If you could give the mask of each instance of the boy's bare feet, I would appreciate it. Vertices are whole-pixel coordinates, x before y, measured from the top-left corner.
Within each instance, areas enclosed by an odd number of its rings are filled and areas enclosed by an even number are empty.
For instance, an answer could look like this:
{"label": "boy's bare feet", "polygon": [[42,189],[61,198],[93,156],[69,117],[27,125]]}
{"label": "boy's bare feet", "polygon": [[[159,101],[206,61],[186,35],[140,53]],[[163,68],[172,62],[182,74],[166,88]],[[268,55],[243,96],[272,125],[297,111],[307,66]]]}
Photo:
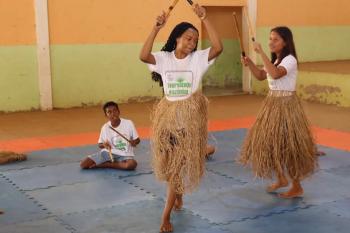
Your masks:
{"label": "boy's bare feet", "polygon": [[280,179],[275,183],[267,187],[267,192],[273,192],[280,188],[285,187],[289,186],[288,185],[288,180],[284,178],[282,179]]}
{"label": "boy's bare feet", "polygon": [[286,192],[281,193],[280,192],[279,197],[284,198],[292,198],[301,197],[303,194],[303,189],[300,184],[299,182],[293,182],[293,184],[291,188]]}
{"label": "boy's bare feet", "polygon": [[178,194],[177,193],[176,198],[174,205],[174,209],[175,211],[179,211],[181,210],[183,205],[182,194]]}
{"label": "boy's bare feet", "polygon": [[160,227],[160,233],[172,232],[173,231],[173,227],[169,219],[163,219],[163,220]]}

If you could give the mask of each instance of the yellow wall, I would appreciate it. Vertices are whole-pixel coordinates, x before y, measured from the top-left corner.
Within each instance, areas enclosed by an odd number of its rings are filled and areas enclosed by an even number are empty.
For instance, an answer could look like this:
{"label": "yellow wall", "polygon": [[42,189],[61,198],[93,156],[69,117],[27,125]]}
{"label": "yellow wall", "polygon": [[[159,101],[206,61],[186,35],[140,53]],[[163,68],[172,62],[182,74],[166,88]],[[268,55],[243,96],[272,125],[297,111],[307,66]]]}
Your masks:
{"label": "yellow wall", "polygon": [[35,30],[35,18],[33,0],[0,0],[0,46],[9,45],[32,45],[36,43]]}
{"label": "yellow wall", "polygon": [[[99,104],[111,98],[122,103],[134,99],[143,100],[159,96],[161,92],[156,83],[152,82],[147,67],[139,61],[138,55],[142,45],[151,29],[157,15],[168,8],[173,0],[140,0],[136,1],[114,0],[48,0],[49,26],[53,99],[54,107],[67,107]],[[257,0],[257,39],[267,49],[269,30],[276,25],[286,25],[291,27],[295,36],[300,61],[317,61],[350,59],[350,48],[347,43],[350,39],[350,19],[349,14],[350,0]],[[11,111],[39,109],[39,99],[35,21],[34,0],[0,0],[0,94],[0,111]],[[166,40],[173,27],[181,21],[189,21],[199,29],[205,46],[207,46],[207,33],[201,30],[201,23],[185,0],[180,0],[172,13],[168,23],[157,37],[154,50],[159,50]],[[214,77],[218,71],[226,70],[233,61],[237,66],[233,69],[239,70],[239,61],[230,54],[239,52],[239,48],[236,42],[237,36],[233,31],[233,21],[227,17],[217,28],[223,39],[225,45],[231,52],[221,57],[216,66],[209,74]],[[199,0],[197,2],[216,7],[212,9],[214,18],[220,15],[220,7],[227,6],[231,7],[244,5],[247,1],[243,0]],[[313,79],[316,85],[323,85],[319,79]],[[223,13],[228,8],[222,8]],[[235,76],[241,73],[236,71]]]}
{"label": "yellow wall", "polygon": [[350,25],[350,19],[349,15],[350,5],[350,0],[290,0],[257,0],[258,5],[257,12],[257,26],[261,27],[277,25],[300,26],[333,26]]}
{"label": "yellow wall", "polygon": [[36,44],[34,0],[0,0],[0,112],[37,109],[39,108],[39,97]]}
{"label": "yellow wall", "polygon": [[[290,27],[293,31],[299,62],[329,61],[340,60],[350,60],[350,47],[347,45],[350,40],[350,1],[346,0],[338,0],[334,1],[320,0],[258,0],[257,15],[257,40],[262,43],[264,50],[268,53],[268,40],[270,31],[272,27],[284,25]],[[350,106],[350,99],[348,95],[349,83],[349,75],[343,75],[317,71],[309,72],[299,71],[297,90],[300,97],[304,99],[329,104],[336,104],[340,106]],[[266,82],[260,82],[253,79],[253,91],[258,94],[265,94],[268,88]],[[260,64],[262,60],[257,60]]]}
{"label": "yellow wall", "polygon": [[[109,0],[92,0],[88,1],[84,0],[49,0],[49,5],[50,39],[52,44],[93,44],[124,43],[143,42],[148,35],[155,21],[156,16],[169,7],[170,1],[147,0],[137,1]],[[186,1],[179,1],[170,18],[166,26],[157,37],[157,41],[166,41],[171,29],[180,21],[187,21],[194,22],[195,26],[200,27],[200,22],[194,14]]]}

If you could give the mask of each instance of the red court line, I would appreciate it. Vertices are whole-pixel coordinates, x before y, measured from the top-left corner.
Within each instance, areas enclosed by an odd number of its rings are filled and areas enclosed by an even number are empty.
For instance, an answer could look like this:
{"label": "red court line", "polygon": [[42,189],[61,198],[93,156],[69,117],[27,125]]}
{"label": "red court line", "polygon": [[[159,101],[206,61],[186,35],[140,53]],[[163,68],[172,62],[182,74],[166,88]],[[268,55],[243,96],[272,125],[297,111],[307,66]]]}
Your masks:
{"label": "red court line", "polygon": [[342,150],[350,151],[350,133],[337,131],[333,130],[316,127],[312,127],[316,140],[318,144],[322,145],[339,149],[344,149]]}
{"label": "red court line", "polygon": [[[8,150],[18,152],[26,152],[40,150],[78,146],[89,145],[97,143],[99,132],[92,132],[90,133],[85,133],[70,135],[64,135],[44,137],[39,137],[19,139],[0,141],[0,150]],[[317,127],[312,127],[318,144],[339,149],[350,151],[350,133],[321,128]],[[224,120],[212,121],[209,122],[209,131],[216,131],[231,130],[241,128],[249,128],[254,123],[255,117],[246,117],[244,118],[237,118]],[[145,139],[150,138],[150,129],[146,126],[137,128],[140,138]]]}

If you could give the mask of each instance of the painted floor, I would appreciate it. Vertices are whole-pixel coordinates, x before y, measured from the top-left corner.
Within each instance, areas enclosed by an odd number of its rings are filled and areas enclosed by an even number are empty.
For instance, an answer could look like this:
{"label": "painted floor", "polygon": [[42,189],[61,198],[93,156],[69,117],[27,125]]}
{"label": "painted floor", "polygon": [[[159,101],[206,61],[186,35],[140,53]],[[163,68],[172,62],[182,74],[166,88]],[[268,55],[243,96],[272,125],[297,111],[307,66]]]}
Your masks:
{"label": "painted floor", "polygon": [[[17,139],[7,142],[8,148],[20,144],[23,151],[30,151],[28,161],[0,166],[0,208],[6,212],[0,216],[0,233],[48,232],[52,233],[79,232],[130,232],[150,233],[158,232],[161,212],[164,205],[165,185],[155,180],[150,164],[150,150],[148,137],[148,128],[140,129],[143,139],[136,152],[139,167],[131,172],[104,169],[86,171],[79,168],[79,161],[87,155],[96,152],[98,148],[94,144],[97,135],[83,134],[71,136],[70,140],[63,140],[65,136],[57,136],[27,139]],[[326,152],[326,156],[319,157],[320,168],[315,175],[303,182],[305,193],[304,197],[291,200],[280,199],[274,194],[269,194],[264,191],[268,181],[254,179],[249,169],[239,166],[234,161],[247,130],[254,118],[241,118],[222,121],[212,121],[210,127],[209,143],[216,146],[217,151],[212,159],[207,162],[206,174],[199,189],[191,195],[184,196],[184,210],[171,214],[175,232],[222,233],[226,232],[249,233],[286,232],[316,232],[320,233],[339,232],[349,232],[350,224],[350,162],[349,133],[314,127],[318,137],[319,149]]]}

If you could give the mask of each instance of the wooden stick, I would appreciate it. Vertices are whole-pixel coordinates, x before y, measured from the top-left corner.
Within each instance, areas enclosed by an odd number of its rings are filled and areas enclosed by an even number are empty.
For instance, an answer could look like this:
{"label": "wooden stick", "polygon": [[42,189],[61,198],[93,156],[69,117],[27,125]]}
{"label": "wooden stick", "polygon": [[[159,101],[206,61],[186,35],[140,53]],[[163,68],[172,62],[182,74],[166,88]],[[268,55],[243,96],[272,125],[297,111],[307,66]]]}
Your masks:
{"label": "wooden stick", "polygon": [[246,56],[243,45],[241,40],[241,36],[239,30],[238,20],[235,12],[233,12],[234,25],[234,29],[235,29],[238,35],[238,38],[242,54],[243,58],[244,57]]}
{"label": "wooden stick", "polygon": [[248,25],[249,30],[252,41],[255,42],[255,35],[254,37],[255,33],[254,34],[253,30],[250,17],[247,11],[246,7],[243,7],[244,12],[243,10],[245,17],[246,15],[246,18]]}
{"label": "wooden stick", "polygon": [[112,127],[110,125],[109,128],[115,132],[127,141],[131,144],[131,141],[119,132]]}
{"label": "wooden stick", "polygon": [[[180,0],[174,0],[171,6],[169,6],[168,11],[167,9],[166,16],[165,15],[166,19],[170,14],[171,12],[179,1]],[[160,26],[162,24],[157,23],[157,26]]]}
{"label": "wooden stick", "polygon": [[187,2],[191,5],[193,5],[193,1],[191,0],[187,0]]}
{"label": "wooden stick", "polygon": [[170,13],[174,8],[179,1],[180,0],[174,0],[171,6],[170,5],[166,14],[166,17],[168,17]]}
{"label": "wooden stick", "polygon": [[111,160],[112,164],[114,161],[114,160],[111,150],[111,148],[109,148],[109,156]]}

